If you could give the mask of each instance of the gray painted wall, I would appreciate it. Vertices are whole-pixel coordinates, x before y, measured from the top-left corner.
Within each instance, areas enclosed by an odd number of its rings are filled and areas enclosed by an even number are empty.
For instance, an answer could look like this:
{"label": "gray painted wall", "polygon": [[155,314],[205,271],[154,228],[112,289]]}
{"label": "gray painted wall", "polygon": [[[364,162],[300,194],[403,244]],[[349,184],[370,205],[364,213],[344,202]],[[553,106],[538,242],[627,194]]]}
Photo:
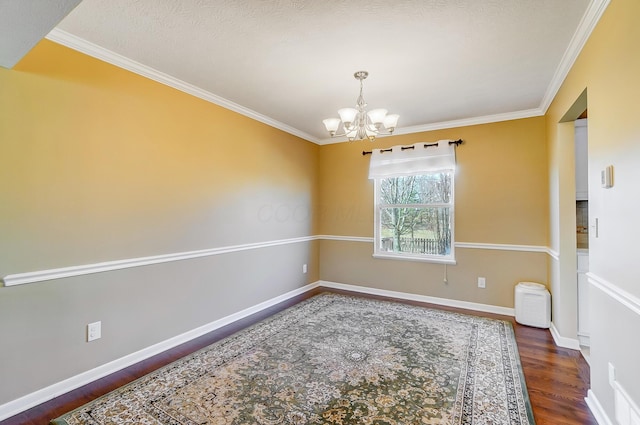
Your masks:
{"label": "gray painted wall", "polygon": [[[313,212],[317,188],[317,146],[263,124],[48,41],[42,41],[12,70],[0,69],[0,159],[0,277],[45,270],[307,237],[315,233]],[[308,241],[0,288],[0,406],[31,393],[311,283],[319,279],[317,241]],[[86,343],[86,324],[102,321],[102,339]],[[310,268],[306,274],[301,271],[304,263]]]}

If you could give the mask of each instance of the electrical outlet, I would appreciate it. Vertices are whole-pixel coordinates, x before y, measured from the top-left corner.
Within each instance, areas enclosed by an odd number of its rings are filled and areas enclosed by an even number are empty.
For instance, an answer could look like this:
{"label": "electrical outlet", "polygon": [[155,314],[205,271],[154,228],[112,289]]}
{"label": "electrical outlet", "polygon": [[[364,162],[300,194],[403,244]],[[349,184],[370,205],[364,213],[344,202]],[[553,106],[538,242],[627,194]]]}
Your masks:
{"label": "electrical outlet", "polygon": [[483,277],[478,277],[478,287],[481,288],[485,288],[486,286],[486,279]]}
{"label": "electrical outlet", "polygon": [[87,325],[87,342],[102,338],[101,337],[101,321],[91,323]]}
{"label": "electrical outlet", "polygon": [[302,269],[303,274],[306,274],[308,270],[307,265],[308,264],[303,264]]}

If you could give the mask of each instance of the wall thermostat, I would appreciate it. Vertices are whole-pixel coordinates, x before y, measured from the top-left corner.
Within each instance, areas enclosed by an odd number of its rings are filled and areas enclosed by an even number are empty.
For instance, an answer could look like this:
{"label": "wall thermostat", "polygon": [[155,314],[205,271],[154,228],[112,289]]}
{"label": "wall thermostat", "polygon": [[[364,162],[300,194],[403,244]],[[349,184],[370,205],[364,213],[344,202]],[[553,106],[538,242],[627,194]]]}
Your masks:
{"label": "wall thermostat", "polygon": [[601,186],[604,188],[611,188],[613,185],[613,166],[610,165],[601,171]]}

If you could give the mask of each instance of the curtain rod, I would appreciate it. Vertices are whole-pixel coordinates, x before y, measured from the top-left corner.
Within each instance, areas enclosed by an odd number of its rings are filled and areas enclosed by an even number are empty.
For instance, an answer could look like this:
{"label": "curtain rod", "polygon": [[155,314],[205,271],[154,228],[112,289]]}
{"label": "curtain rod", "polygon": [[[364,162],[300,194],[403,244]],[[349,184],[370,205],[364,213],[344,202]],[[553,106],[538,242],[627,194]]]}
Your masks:
{"label": "curtain rod", "polygon": [[[459,139],[455,141],[449,141],[449,145],[453,145],[452,144],[457,146],[463,143],[463,139]],[[437,143],[433,143],[429,144],[425,143],[423,147],[427,148],[431,146],[436,146],[439,144]],[[413,149],[416,147],[414,146],[403,146],[402,145],[401,150]],[[365,155],[372,154],[372,151],[363,151],[362,153],[363,157]],[[390,149],[383,149],[379,151],[381,152],[391,152],[393,148],[388,148]]]}

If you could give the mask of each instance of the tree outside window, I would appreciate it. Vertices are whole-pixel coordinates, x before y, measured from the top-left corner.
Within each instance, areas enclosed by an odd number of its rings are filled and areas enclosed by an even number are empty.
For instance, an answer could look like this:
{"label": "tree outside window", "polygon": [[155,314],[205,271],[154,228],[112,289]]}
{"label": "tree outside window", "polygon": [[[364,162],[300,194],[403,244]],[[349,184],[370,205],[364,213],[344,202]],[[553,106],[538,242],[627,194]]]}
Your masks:
{"label": "tree outside window", "polygon": [[383,254],[387,253],[403,256],[452,259],[453,203],[453,170],[447,170],[428,174],[382,178],[376,180],[377,194],[377,230],[376,251]]}

